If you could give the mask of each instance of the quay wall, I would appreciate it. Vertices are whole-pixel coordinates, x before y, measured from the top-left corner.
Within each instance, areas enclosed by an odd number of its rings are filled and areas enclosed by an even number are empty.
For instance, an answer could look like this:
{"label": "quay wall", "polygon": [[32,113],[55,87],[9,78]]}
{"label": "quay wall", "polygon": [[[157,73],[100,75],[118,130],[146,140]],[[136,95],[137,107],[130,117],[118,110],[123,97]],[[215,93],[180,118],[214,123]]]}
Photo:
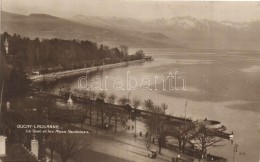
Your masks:
{"label": "quay wall", "polygon": [[85,68],[79,69],[70,70],[66,71],[62,71],[48,74],[33,76],[32,75],[29,79],[33,81],[34,82],[40,82],[44,80],[44,79],[48,81],[52,81],[64,78],[75,76],[79,75],[84,74],[87,72],[94,72],[96,71],[108,69],[118,67],[125,66],[133,64],[145,62],[147,60],[143,59],[140,59],[142,60],[137,60],[125,62],[117,63],[113,64],[109,64],[98,66]]}

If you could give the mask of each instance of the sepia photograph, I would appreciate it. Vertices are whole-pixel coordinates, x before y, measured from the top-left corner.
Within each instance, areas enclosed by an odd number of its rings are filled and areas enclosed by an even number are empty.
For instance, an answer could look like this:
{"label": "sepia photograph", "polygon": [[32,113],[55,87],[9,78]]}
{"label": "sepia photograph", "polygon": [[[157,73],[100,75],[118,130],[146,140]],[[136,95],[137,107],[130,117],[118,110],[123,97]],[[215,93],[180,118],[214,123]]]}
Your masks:
{"label": "sepia photograph", "polygon": [[260,162],[260,1],[187,1],[165,0],[1,0],[0,27],[1,25],[0,57],[0,162]]}

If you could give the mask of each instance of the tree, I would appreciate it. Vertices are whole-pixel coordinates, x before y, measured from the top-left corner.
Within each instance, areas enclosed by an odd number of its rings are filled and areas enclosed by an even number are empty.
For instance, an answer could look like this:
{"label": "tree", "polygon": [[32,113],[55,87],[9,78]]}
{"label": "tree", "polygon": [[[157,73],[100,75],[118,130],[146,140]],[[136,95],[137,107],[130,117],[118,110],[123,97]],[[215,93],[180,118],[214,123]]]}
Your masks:
{"label": "tree", "polygon": [[98,98],[99,98],[104,101],[105,101],[105,100],[107,96],[106,92],[104,91],[102,91],[98,93]]}
{"label": "tree", "polygon": [[[133,98],[132,103],[134,110],[134,116],[132,117],[136,122],[136,116],[137,110],[136,109],[141,105],[141,101],[139,99],[135,98]],[[135,121],[135,125],[136,127],[136,123]]]}
{"label": "tree", "polygon": [[74,155],[83,149],[87,144],[81,140],[81,138],[70,135],[66,134],[67,135],[58,135],[58,140],[57,138],[55,149],[57,153],[59,153],[61,158],[63,162],[65,162]]}
{"label": "tree", "polygon": [[30,90],[30,85],[31,81],[28,79],[24,70],[22,67],[16,67],[18,68],[13,68],[11,71],[9,79],[5,82],[6,85],[4,91],[6,99],[8,100],[16,98],[20,98],[24,97],[29,94]]}
{"label": "tree", "polygon": [[150,99],[148,99],[144,101],[144,105],[146,109],[147,111],[148,109],[148,111],[153,109],[154,108],[154,104],[152,100]]}
{"label": "tree", "polygon": [[144,104],[146,111],[150,112],[147,114],[145,122],[146,122],[146,125],[149,129],[149,133],[150,137],[146,146],[147,146],[148,150],[150,145],[152,135],[155,135],[154,139],[155,138],[159,139],[158,140],[159,153],[161,153],[161,149],[164,144],[166,140],[165,139],[166,135],[165,134],[164,126],[166,119],[166,118],[164,115],[164,111],[160,106],[154,105],[153,101],[150,99],[148,99],[144,101]]}
{"label": "tree", "polygon": [[188,123],[181,123],[177,125],[174,125],[169,128],[168,134],[172,135],[174,137],[178,140],[178,148],[180,152],[184,152],[186,147],[187,142],[188,143],[191,143],[191,141],[194,137],[195,129],[196,128],[194,123],[190,122]]}
{"label": "tree", "polygon": [[113,104],[115,103],[117,96],[114,94],[110,94],[108,97],[108,103]]}
{"label": "tree", "polygon": [[130,100],[129,102],[129,99],[124,96],[122,96],[122,97],[118,99],[118,103],[122,106],[127,106],[125,105],[129,104]]}
{"label": "tree", "polygon": [[134,98],[132,102],[133,104],[134,110],[135,108],[134,112],[134,116],[132,118],[134,119],[135,123],[135,135],[133,136],[137,137],[136,130],[136,115],[137,111],[136,113],[137,110],[136,110],[138,106],[142,105],[141,104],[141,101],[139,99],[135,98]]}
{"label": "tree", "polygon": [[84,124],[87,117],[87,114],[85,112],[86,110],[84,106],[84,108],[82,107],[78,110],[80,114],[79,121],[81,125],[81,130],[83,128],[83,124]]}
{"label": "tree", "polygon": [[132,103],[134,108],[136,109],[137,107],[141,105],[141,101],[139,99],[135,98],[134,97]]}
{"label": "tree", "polygon": [[162,110],[163,108],[164,113],[165,113],[168,107],[169,106],[165,103],[162,103],[161,106]]}
{"label": "tree", "polygon": [[120,45],[120,50],[122,54],[123,52],[124,57],[126,60],[127,62],[128,52],[128,47],[125,45]]}
{"label": "tree", "polygon": [[101,104],[101,124],[103,128],[104,125],[105,116],[104,113],[104,105],[105,99],[107,95],[105,91],[101,91],[98,95],[98,96],[102,101],[103,102],[99,104]]}
{"label": "tree", "polygon": [[[91,100],[94,101],[96,97],[96,93],[93,91],[89,91],[89,95]],[[92,106],[88,107],[90,108],[89,115],[90,126],[92,123]],[[95,102],[93,103],[94,105],[95,108]]]}
{"label": "tree", "polygon": [[62,96],[63,96],[62,93],[63,95],[62,90],[65,88],[63,87],[65,86],[61,85],[57,88],[59,88],[59,95]]}
{"label": "tree", "polygon": [[[115,126],[114,124],[115,128],[115,132],[117,132],[117,128],[118,124],[119,121],[123,122],[125,119],[125,117],[124,110],[118,109],[114,109],[113,114],[114,120]],[[121,125],[122,127],[122,122]]]}
{"label": "tree", "polygon": [[73,95],[78,98],[80,98],[80,90],[75,88],[73,90],[72,96]]}
{"label": "tree", "polygon": [[[108,103],[112,104],[110,106],[114,104],[116,100],[117,96],[114,94],[112,94],[108,96]],[[110,110],[108,111],[107,112],[109,119],[109,125],[111,123],[111,119],[113,115],[113,113],[112,109],[108,109]]]}
{"label": "tree", "polygon": [[[149,111],[149,112],[153,110],[154,108],[154,104],[152,100],[150,99],[148,99],[144,101],[144,104],[145,110]],[[152,127],[152,120],[149,121],[150,118],[149,117],[147,121],[146,119],[146,125],[149,129],[149,137],[150,135],[148,143],[149,142],[151,142],[152,132],[151,134],[152,130],[153,129],[149,126],[151,125]]]}
{"label": "tree", "polygon": [[47,146],[50,150],[50,157],[51,159],[49,160],[53,161],[53,156],[56,146],[58,142],[58,136],[54,134],[52,134],[47,138],[46,143]]}
{"label": "tree", "polygon": [[127,120],[127,118],[129,111],[130,110],[132,109],[130,105],[129,106],[130,101],[129,99],[124,96],[118,99],[119,106],[120,105],[124,108],[122,112],[121,110],[120,116],[121,120],[121,126],[126,124]]}
{"label": "tree", "polygon": [[193,136],[193,140],[192,140],[195,144],[200,150],[201,151],[202,159],[207,153],[207,148],[214,145],[222,140],[217,136],[217,132],[221,131],[220,129],[208,128],[207,125],[201,124],[199,124],[197,130],[197,131]]}
{"label": "tree", "polygon": [[119,119],[120,121],[120,116],[121,112],[114,112],[115,128],[115,132],[117,132],[117,127]]}
{"label": "tree", "polygon": [[166,136],[165,132],[164,127],[166,121],[165,112],[160,106],[155,106],[155,111],[154,109],[153,115],[150,116],[154,116],[151,118],[155,118],[155,129],[158,141],[158,145],[159,151],[157,152],[161,153],[161,149],[162,147],[165,143],[166,142],[165,138]]}
{"label": "tree", "polygon": [[[63,70],[68,70],[74,68],[80,68],[87,64],[89,65],[95,61],[98,65],[102,62],[104,58],[111,58],[111,60],[120,60],[127,57],[128,52],[128,48],[124,45],[121,46],[120,50],[116,47],[112,49],[106,46],[102,45],[99,48],[96,43],[88,41],[64,40],[55,38],[53,39],[46,39],[40,40],[37,38],[33,40],[25,37],[21,37],[20,35],[16,34],[10,35],[6,32],[1,35],[1,42],[5,42],[5,40],[8,40],[9,47],[8,48],[8,55],[13,57],[13,59],[9,59],[7,62],[13,65],[19,64],[26,66],[30,68],[36,68],[43,67],[42,71],[49,72],[48,68],[54,68],[58,65],[62,66]],[[6,50],[3,43],[1,43],[1,53],[7,55]]]}
{"label": "tree", "polygon": [[82,92],[82,96],[85,102],[86,104],[88,99],[89,100],[90,99],[89,92],[90,91],[85,90],[80,91]]}
{"label": "tree", "polygon": [[135,54],[137,59],[141,59],[145,57],[145,55],[143,51],[144,50],[138,50],[138,52],[137,50]]}

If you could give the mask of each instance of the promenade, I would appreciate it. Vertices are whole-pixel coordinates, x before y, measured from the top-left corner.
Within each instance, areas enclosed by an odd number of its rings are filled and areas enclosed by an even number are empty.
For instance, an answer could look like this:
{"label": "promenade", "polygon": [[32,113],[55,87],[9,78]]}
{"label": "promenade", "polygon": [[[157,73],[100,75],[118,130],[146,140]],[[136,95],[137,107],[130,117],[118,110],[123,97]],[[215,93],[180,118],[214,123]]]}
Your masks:
{"label": "promenade", "polygon": [[[172,158],[177,158],[178,152],[164,148],[162,148],[162,154],[157,154],[157,159],[152,159],[147,155],[152,153],[146,147],[147,142],[148,138],[145,137],[145,132],[148,132],[144,122],[142,118],[138,118],[136,122],[136,131],[137,135],[135,138],[135,132],[134,125],[134,121],[128,120],[126,124],[124,125],[118,121],[117,132],[114,131],[114,126],[109,129],[103,129],[100,127],[101,123],[101,119],[97,120],[97,111],[93,109],[92,114],[92,125],[89,124],[89,118],[86,119],[82,126],[82,128],[91,132],[88,134],[84,135],[83,139],[86,143],[91,142],[88,146],[79,152],[68,161],[71,162],[88,162],[86,161],[95,162],[126,162],[130,161],[141,162],[172,162]],[[181,162],[198,162],[198,159],[181,154]],[[151,144],[150,150],[158,152],[158,146],[155,144]],[[86,107],[84,105],[75,103],[74,106],[80,108]],[[71,124],[71,125],[80,129],[82,124]],[[59,156],[57,155],[53,157],[55,157],[55,161],[59,162]],[[114,125],[114,120],[111,120],[111,125]],[[104,122],[108,123],[107,117]],[[140,132],[142,132],[142,136],[140,136]]]}
{"label": "promenade", "polygon": [[[151,154],[151,150],[157,152],[158,152],[158,147],[155,141],[155,144],[151,144],[150,150],[146,148],[147,140],[148,140],[145,136],[147,129],[144,120],[141,116],[137,118],[136,122],[136,138],[135,135],[135,124],[133,120],[128,120],[124,125],[120,122],[117,123],[117,130],[115,133],[114,128],[115,122],[112,118],[110,125],[111,125],[110,129],[101,128],[102,119],[101,121],[100,117],[97,121],[97,113],[100,113],[96,104],[92,101],[87,102],[79,99],[75,100],[72,107],[70,106],[73,110],[84,110],[88,112],[90,107],[93,107],[91,115],[92,117],[91,124],[90,126],[89,115],[81,126],[81,124],[68,124],[81,129],[89,130],[91,132],[83,137],[83,140],[87,142],[90,141],[90,145],[89,145],[70,159],[72,162],[85,161],[81,159],[91,159],[88,161],[93,161],[94,158],[96,162],[110,161],[106,159],[111,159],[111,162],[129,161],[144,162],[150,162],[154,161],[159,162],[171,162],[172,158],[176,158],[178,156],[178,152],[174,150],[168,148],[162,148],[162,154],[156,154],[158,155],[156,159],[151,159],[147,154]],[[197,162],[200,160],[193,157],[187,156],[183,154],[180,154],[180,158],[182,162]],[[104,126],[109,123],[109,119],[106,116],[103,122],[104,122]],[[177,120],[183,120],[182,118],[172,117],[172,119]],[[171,144],[177,145],[177,141],[173,142],[173,144],[171,140]],[[59,161],[58,154],[55,159]],[[112,107],[108,106],[112,111]],[[142,132],[142,136],[140,136],[140,132]],[[54,97],[61,98],[56,96],[52,96]],[[220,162],[219,160],[214,162]]]}
{"label": "promenade", "polygon": [[[113,129],[109,130],[100,129],[95,127],[96,123],[94,121],[92,127],[88,123],[84,123],[83,128],[84,129],[90,130],[90,133],[85,135],[83,138],[83,140],[90,143],[88,146],[79,152],[67,162],[128,162],[132,161],[139,162],[171,162],[173,157],[177,157],[178,153],[168,149],[162,148],[162,154],[157,154],[157,159],[152,159],[147,155],[152,153],[146,148],[146,139],[144,135],[140,136],[134,137],[134,130],[129,130],[124,127],[120,126],[116,134]],[[193,158],[181,154],[181,162],[198,162],[198,159]],[[138,121],[138,125],[137,130],[144,130],[142,122]],[[155,151],[159,150],[157,145],[152,145],[151,150]],[[59,156],[56,154],[54,162],[59,162]],[[79,124],[73,125],[80,128],[82,126]]]}
{"label": "promenade", "polygon": [[71,70],[56,72],[47,74],[43,74],[29,77],[33,82],[39,82],[44,80],[45,78],[47,81],[51,81],[64,78],[71,77],[83,74],[85,74],[87,71],[88,73],[106,69],[118,67],[122,66],[126,66],[130,64],[141,63],[147,61],[144,59],[140,59],[142,60],[137,60],[125,62],[117,63],[113,64],[109,64],[98,66],[96,66],[85,68]]}

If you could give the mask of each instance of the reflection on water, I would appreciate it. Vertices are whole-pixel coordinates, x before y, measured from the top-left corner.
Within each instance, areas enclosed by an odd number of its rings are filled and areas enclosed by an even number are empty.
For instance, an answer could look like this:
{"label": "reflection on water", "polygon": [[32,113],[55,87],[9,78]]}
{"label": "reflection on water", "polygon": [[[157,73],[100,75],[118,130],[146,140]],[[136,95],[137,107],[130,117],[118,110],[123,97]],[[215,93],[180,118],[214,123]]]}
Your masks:
{"label": "reflection on water", "polygon": [[255,73],[260,72],[260,66],[254,65],[248,68],[241,69],[242,72],[251,73]]}
{"label": "reflection on water", "polygon": [[[171,49],[144,49],[146,55],[153,55],[155,61],[112,69],[96,74],[98,76],[121,76],[126,83],[126,72],[129,71],[135,76],[139,78],[143,77],[154,78],[155,75],[167,76],[169,72],[173,72],[178,71],[187,78],[187,91],[168,91],[154,90],[150,91],[137,89],[131,91],[130,98],[136,97],[142,99],[151,98],[155,103],[160,104],[164,102],[169,105],[168,112],[178,116],[184,116],[184,109],[185,101],[189,100],[187,110],[187,116],[195,120],[206,118],[221,121],[228,129],[229,132],[234,131],[235,135],[235,139],[234,144],[238,144],[238,152],[236,156],[236,162],[258,162],[260,149],[260,104],[259,100],[260,96],[260,73],[259,69],[260,65],[260,54],[250,53],[240,53],[220,52],[216,53],[212,52],[208,53],[176,52]],[[228,141],[222,141],[223,146],[209,148],[210,153],[226,157],[231,161],[233,156],[233,145]],[[67,81],[63,81],[59,84],[69,85],[72,89],[77,87],[77,78]],[[111,88],[108,88],[108,93],[114,93],[118,96],[129,95],[129,91],[116,91]],[[112,83],[108,83],[107,87],[113,87]],[[161,83],[157,83],[159,87]]]}

